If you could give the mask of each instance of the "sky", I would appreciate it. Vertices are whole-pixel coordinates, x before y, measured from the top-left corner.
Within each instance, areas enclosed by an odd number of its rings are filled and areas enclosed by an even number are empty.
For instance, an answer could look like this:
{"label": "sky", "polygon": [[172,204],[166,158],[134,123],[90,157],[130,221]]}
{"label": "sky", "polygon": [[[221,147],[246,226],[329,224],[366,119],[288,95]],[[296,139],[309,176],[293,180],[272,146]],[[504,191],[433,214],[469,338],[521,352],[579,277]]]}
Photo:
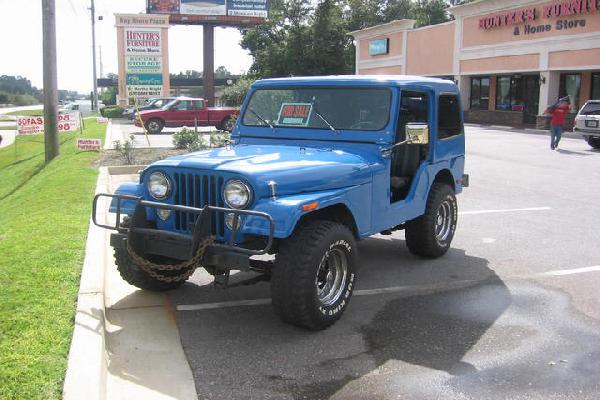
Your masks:
{"label": "sky", "polygon": [[[29,79],[33,85],[40,89],[43,85],[42,40],[42,0],[0,0],[0,75],[20,75]],[[91,19],[89,11],[90,0],[55,0],[56,6],[58,88],[62,90],[74,90],[83,93],[91,92],[93,83],[92,72]],[[111,72],[117,73],[117,57],[115,19],[114,13],[139,13],[145,11],[145,0],[95,0],[96,14],[104,16],[104,20],[96,22],[96,34],[98,69],[98,77],[100,77],[100,51],[102,55],[102,70],[104,75]],[[171,74],[187,70],[202,70],[202,26],[172,26],[169,30],[169,67]],[[234,28],[216,28],[215,33],[215,68],[223,64],[232,73],[241,73],[248,70],[252,62],[251,56],[238,45],[242,35]]]}

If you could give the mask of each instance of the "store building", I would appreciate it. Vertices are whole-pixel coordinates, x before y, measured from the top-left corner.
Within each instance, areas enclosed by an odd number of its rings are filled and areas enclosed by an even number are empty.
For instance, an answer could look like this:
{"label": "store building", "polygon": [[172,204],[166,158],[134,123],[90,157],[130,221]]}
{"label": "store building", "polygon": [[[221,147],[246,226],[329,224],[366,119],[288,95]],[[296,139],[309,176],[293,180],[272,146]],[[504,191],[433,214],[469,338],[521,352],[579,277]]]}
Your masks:
{"label": "store building", "polygon": [[466,121],[495,124],[547,126],[548,120],[543,115],[544,110],[560,96],[571,95],[573,114],[587,99],[600,99],[600,0],[526,1],[504,0],[481,0],[449,8],[455,19],[450,22],[414,29],[414,20],[400,20],[350,33],[356,40],[356,74],[402,74],[444,77],[455,80],[461,88]]}

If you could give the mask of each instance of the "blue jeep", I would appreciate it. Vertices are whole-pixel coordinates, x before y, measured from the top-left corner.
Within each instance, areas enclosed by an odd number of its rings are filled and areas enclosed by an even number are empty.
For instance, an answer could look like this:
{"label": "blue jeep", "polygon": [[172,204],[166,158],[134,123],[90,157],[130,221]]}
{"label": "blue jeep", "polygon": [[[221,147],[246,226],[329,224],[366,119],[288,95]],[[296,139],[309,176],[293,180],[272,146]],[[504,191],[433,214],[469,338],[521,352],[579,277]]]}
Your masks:
{"label": "blue jeep", "polygon": [[[457,224],[457,204],[455,195],[468,185],[464,169],[465,139],[458,87],[453,82],[440,79],[404,76],[340,76],[326,77],[267,79],[254,83],[244,103],[230,142],[226,147],[177,156],[151,164],[141,174],[139,183],[122,184],[114,195],[98,195],[94,202],[94,223],[97,199],[103,196],[112,197],[111,212],[117,214],[116,225],[99,225],[117,231],[110,237],[119,271],[126,281],[142,289],[161,291],[178,287],[200,266],[215,276],[215,284],[227,286],[230,270],[253,271],[270,280],[273,307],[284,321],[311,329],[324,329],[341,317],[356,285],[357,241],[379,233],[387,235],[404,228],[408,250],[423,257],[439,257],[449,249]],[[272,255],[271,260],[255,256]]]}

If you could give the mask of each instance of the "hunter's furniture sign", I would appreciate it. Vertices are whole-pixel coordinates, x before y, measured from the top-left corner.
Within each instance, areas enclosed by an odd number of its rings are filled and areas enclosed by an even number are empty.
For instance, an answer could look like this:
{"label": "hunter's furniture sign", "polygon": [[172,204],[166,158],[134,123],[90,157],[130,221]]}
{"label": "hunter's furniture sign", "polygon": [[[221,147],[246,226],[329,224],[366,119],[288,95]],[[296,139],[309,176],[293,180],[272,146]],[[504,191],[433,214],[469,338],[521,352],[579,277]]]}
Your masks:
{"label": "hunter's furniture sign", "polygon": [[[119,40],[118,46],[119,54],[119,104],[124,106],[143,103],[147,99],[154,97],[161,97],[169,93],[168,66],[168,33],[169,21],[167,15],[116,15],[118,36]],[[167,1],[157,1],[155,6],[168,7],[171,2]]]}

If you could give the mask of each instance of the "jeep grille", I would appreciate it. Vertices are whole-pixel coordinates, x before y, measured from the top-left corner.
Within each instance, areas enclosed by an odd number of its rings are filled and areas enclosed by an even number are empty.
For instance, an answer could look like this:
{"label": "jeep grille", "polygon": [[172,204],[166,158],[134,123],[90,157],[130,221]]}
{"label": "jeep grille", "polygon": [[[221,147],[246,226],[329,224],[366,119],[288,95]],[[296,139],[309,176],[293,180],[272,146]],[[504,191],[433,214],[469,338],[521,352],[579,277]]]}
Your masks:
{"label": "jeep grille", "polygon": [[[194,174],[174,173],[176,190],[175,195],[175,204],[201,208],[207,205],[220,207],[224,207],[222,196],[222,190],[225,178],[203,174]],[[198,216],[194,214],[181,212],[175,212],[175,228],[180,231],[188,233],[191,232]],[[222,239],[224,236],[224,216],[222,212],[218,212],[214,214],[212,231],[215,236]]]}

